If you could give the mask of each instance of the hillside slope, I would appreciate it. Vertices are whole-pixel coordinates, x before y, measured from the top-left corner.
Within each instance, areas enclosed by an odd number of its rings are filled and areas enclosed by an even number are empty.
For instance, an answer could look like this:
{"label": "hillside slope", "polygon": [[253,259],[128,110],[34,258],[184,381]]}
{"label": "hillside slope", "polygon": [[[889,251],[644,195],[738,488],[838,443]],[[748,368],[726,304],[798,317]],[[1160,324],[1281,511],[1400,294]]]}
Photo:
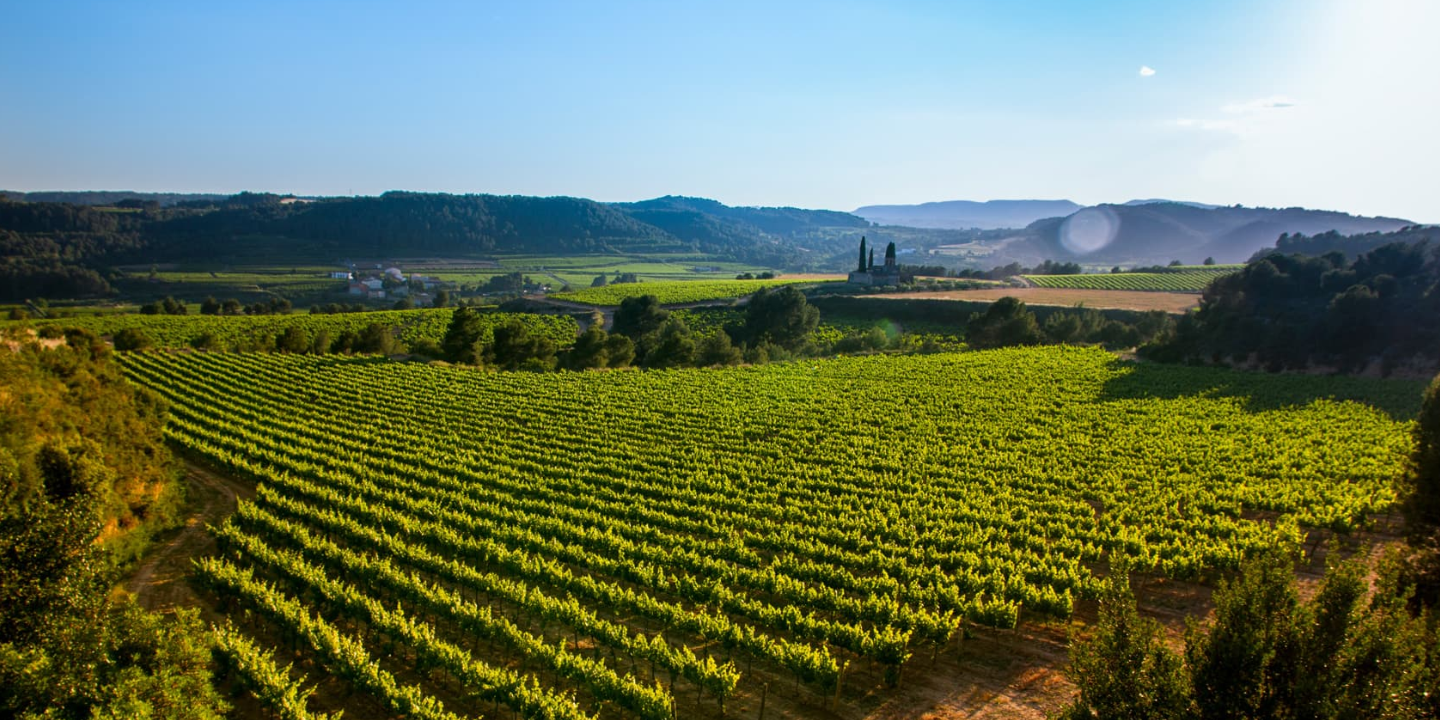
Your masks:
{"label": "hillside slope", "polygon": [[966,229],[974,228],[981,229],[1023,228],[1040,219],[1067,216],[1083,207],[1068,200],[993,200],[981,202],[976,201],[956,200],[907,205],[876,205],[860,207],[853,214],[880,225],[894,225],[921,228]]}
{"label": "hillside slope", "polygon": [[[1205,208],[1181,203],[1156,203],[1139,205],[1102,205],[1082,210],[1068,217],[1043,219],[1026,228],[1023,243],[1010,250],[1027,252],[1039,258],[1059,258],[1091,263],[1163,264],[1176,259],[1191,265],[1210,257],[1221,263],[1242,263],[1262,248],[1273,247],[1282,233],[1313,235],[1333,231],[1344,235],[1395,231],[1413,223],[1404,219],[1355,216],[1340,212],[1290,208],[1281,209],[1232,207]],[[1106,242],[1080,242],[1077,237],[1081,224],[1109,224],[1111,238]]]}

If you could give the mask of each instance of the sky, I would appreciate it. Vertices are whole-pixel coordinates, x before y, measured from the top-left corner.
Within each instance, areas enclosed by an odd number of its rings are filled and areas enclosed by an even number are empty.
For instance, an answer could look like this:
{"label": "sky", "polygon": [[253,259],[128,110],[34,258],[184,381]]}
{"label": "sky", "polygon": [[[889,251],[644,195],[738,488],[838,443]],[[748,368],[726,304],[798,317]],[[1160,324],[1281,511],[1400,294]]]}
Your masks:
{"label": "sky", "polygon": [[0,188],[15,190],[260,191],[314,195],[376,194],[389,190],[576,196],[620,202],[671,194],[711,197],[726,203],[852,210],[860,205],[957,199],[1064,198],[1087,204],[1153,197],[1268,207],[1304,206],[1440,223],[1440,42],[1440,0],[1207,0],[1203,2],[767,1],[483,2],[47,2],[8,3],[0,29]]}

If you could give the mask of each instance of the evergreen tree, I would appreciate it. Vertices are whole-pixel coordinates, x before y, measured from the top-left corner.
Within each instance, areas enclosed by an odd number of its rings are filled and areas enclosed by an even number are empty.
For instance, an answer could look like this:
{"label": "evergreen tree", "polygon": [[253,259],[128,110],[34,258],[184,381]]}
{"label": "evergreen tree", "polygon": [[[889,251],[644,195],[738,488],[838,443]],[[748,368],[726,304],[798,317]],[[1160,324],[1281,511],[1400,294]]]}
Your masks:
{"label": "evergreen tree", "polygon": [[310,339],[302,329],[296,326],[289,326],[276,339],[276,349],[281,352],[292,353],[304,353],[311,347]]}
{"label": "evergreen tree", "polygon": [[480,364],[482,357],[477,346],[485,330],[484,324],[478,312],[468,307],[460,307],[453,312],[450,323],[441,345],[445,358],[451,362],[469,364]]}
{"label": "evergreen tree", "polygon": [[656,334],[654,343],[643,355],[643,360],[646,367],[663,369],[688,366],[694,364],[696,353],[696,344],[689,328],[678,316],[671,316],[660,331]]}
{"label": "evergreen tree", "polygon": [[1022,302],[1013,297],[1004,297],[994,303],[983,313],[973,313],[967,325],[967,341],[972,347],[983,349],[1017,345],[1032,345],[1040,343],[1043,336],[1035,316]]}
{"label": "evergreen tree", "polygon": [[636,348],[634,342],[626,336],[617,334],[610,334],[606,340],[605,348],[607,357],[607,366],[611,368],[622,368],[630,366],[634,360],[636,353]]}
{"label": "evergreen tree", "polygon": [[1406,500],[1404,505],[1408,530],[1415,538],[1433,535],[1440,530],[1440,374],[1431,381],[1425,392],[1420,414],[1413,426],[1414,450],[1409,460],[1406,475]]}
{"label": "evergreen tree", "polygon": [[1216,604],[1215,621],[1206,633],[1193,623],[1188,631],[1185,652],[1201,720],[1232,720],[1284,717],[1293,695],[1301,645],[1299,601],[1293,580],[1293,565],[1287,553],[1277,547],[1248,562],[1237,577],[1222,582],[1213,596]]}
{"label": "evergreen tree", "polygon": [[1402,486],[1404,495],[1403,508],[1410,543],[1417,551],[1414,561],[1418,600],[1427,605],[1440,604],[1440,375],[1436,375],[1425,391],[1420,413],[1413,427],[1414,448],[1408,462]]}
{"label": "evergreen tree", "polygon": [[1159,623],[1140,616],[1124,569],[1115,569],[1106,581],[1100,602],[1098,622],[1093,634],[1087,639],[1072,638],[1069,674],[1081,691],[1077,702],[1062,716],[1068,720],[1103,719],[1165,720],[1189,717],[1189,693],[1181,659],[1165,645],[1164,633]]}
{"label": "evergreen tree", "polygon": [[859,257],[858,272],[864,272],[867,270],[867,239],[862,235],[859,252]]}
{"label": "evergreen tree", "polygon": [[763,288],[752,295],[747,307],[743,336],[751,345],[772,344],[794,351],[804,346],[809,340],[819,321],[819,310],[808,303],[803,293],[790,285],[779,288]]}
{"label": "evergreen tree", "polygon": [[620,334],[636,340],[659,330],[666,322],[670,315],[669,311],[662,307],[657,297],[653,295],[625,298],[615,312],[612,327],[612,333]]}
{"label": "evergreen tree", "polygon": [[697,365],[710,367],[717,366],[731,366],[739,364],[742,359],[742,352],[733,345],[730,336],[723,329],[719,329],[711,336],[707,338],[700,344]]}

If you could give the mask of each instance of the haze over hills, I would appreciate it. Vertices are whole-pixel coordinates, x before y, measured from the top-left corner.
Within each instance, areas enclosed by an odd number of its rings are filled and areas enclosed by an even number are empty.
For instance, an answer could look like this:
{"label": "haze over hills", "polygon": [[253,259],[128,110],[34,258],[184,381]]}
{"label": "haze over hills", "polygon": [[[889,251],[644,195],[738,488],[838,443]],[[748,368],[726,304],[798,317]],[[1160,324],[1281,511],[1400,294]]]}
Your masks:
{"label": "haze over hills", "polygon": [[[1101,205],[1084,209],[1066,218],[1049,218],[1035,222],[1023,231],[1023,240],[1007,247],[1012,253],[1027,250],[1036,257],[1066,259],[1095,263],[1162,264],[1175,259],[1195,264],[1211,257],[1222,263],[1244,262],[1261,249],[1272,247],[1283,233],[1311,235],[1333,231],[1346,235],[1393,231],[1415,224],[1405,219],[1355,216],[1341,212],[1295,208],[1199,207],[1186,203],[1165,202],[1134,205]],[[1108,225],[1109,240],[1103,242],[1078,238],[1080,225]]]}
{"label": "haze over hills", "polygon": [[858,208],[852,213],[876,224],[924,228],[967,229],[971,228],[984,229],[1021,228],[1043,218],[1066,216],[1084,207],[1069,200],[996,200],[982,201],[955,200],[908,205],[872,205]]}
{"label": "haze over hills", "polygon": [[[981,263],[1034,265],[1046,259],[1076,260],[1083,263],[1136,265],[1163,264],[1176,259],[1195,264],[1210,256],[1219,262],[1243,262],[1259,251],[1273,247],[1282,233],[1311,235],[1333,231],[1344,235],[1394,231],[1414,223],[1405,219],[1355,216],[1342,212],[1296,208],[1281,209],[1219,206],[1203,203],[1152,198],[1086,208],[1067,200],[1031,200],[953,201],[909,205],[865,206],[854,213],[881,225],[904,225],[935,230],[969,228],[991,231],[1007,228],[1021,228],[1014,233],[982,238],[975,245],[993,250]],[[1076,239],[1075,230],[1084,225],[1104,226],[1105,238]]]}

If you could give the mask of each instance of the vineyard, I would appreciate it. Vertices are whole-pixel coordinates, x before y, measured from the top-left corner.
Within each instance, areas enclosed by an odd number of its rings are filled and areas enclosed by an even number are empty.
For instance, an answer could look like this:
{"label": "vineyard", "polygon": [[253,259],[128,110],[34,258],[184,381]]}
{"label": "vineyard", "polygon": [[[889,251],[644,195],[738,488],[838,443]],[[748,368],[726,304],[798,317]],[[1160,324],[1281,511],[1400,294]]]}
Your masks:
{"label": "vineyard", "polygon": [[1025,275],[1025,279],[1035,286],[1049,288],[1175,292],[1201,292],[1211,280],[1236,271],[1237,266],[1187,266],[1182,271],[1157,273],[1112,273],[1069,275]]}
{"label": "vineyard", "polygon": [[[108,336],[127,328],[139,329],[158,348],[204,347],[220,350],[239,350],[262,346],[290,328],[299,328],[309,339],[325,332],[333,338],[347,332],[358,332],[372,323],[387,327],[403,342],[410,345],[422,339],[437,343],[442,340],[450,321],[452,309],[420,309],[331,314],[290,314],[243,316],[170,315],[141,315],[133,314],[66,318],[29,322],[32,327],[42,330],[46,327],[87,329],[101,336]],[[492,328],[513,320],[525,323],[533,333],[542,334],[562,347],[572,344],[579,327],[573,318],[522,313],[488,313],[482,315],[482,322]]]}
{"label": "vineyard", "polygon": [[968,629],[1014,627],[1020,620],[1068,617],[1077,599],[1093,597],[1106,559],[1124,555],[1137,571],[1186,579],[1209,578],[1273,536],[1315,527],[1350,530],[1390,507],[1420,386],[1412,382],[1245,374],[1207,368],[1126,364],[1099,350],[1049,347],[957,354],[808,361],[729,370],[619,371],[549,375],[495,372],[335,356],[145,352],[119,355],[129,375],[171,401],[168,435],[195,456],[260,484],[255,497],[215,531],[222,552],[200,562],[196,574],[239,628],[225,638],[253,684],[293,706],[294,688],[246,637],[299,650],[386,713],[410,717],[639,718],[743,717],[807,715],[822,707],[846,717],[925,667],[923,657],[956,651]]}
{"label": "vineyard", "polygon": [[768,280],[678,281],[615,284],[553,294],[549,296],[561,300],[599,306],[614,306],[629,298],[650,295],[656,296],[661,304],[684,304],[736,298],[749,295],[765,287],[788,284],[818,282],[812,279],[782,279]]}

